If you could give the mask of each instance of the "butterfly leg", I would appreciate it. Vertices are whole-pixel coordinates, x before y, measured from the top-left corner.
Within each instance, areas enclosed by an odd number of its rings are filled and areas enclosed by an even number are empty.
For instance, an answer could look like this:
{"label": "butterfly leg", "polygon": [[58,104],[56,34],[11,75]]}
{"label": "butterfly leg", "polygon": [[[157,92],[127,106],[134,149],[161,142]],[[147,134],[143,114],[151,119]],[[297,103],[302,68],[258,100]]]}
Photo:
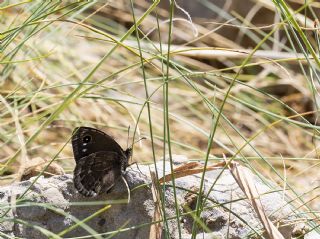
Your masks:
{"label": "butterfly leg", "polygon": [[138,163],[137,162],[133,162],[133,163],[128,164],[128,168],[129,167],[135,164],[137,167],[137,168],[142,175],[144,175],[140,169]]}

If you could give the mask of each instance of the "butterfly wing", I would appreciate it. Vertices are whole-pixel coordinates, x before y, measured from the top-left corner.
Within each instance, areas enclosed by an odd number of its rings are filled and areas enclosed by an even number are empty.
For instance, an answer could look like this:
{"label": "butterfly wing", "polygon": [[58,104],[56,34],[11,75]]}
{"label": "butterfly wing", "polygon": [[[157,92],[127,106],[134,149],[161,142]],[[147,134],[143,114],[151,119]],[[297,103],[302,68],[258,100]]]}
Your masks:
{"label": "butterfly wing", "polygon": [[72,143],[75,161],[78,162],[82,158],[94,153],[101,151],[110,151],[115,152],[119,154],[124,154],[124,152],[120,145],[111,137],[105,133],[99,130],[93,128],[87,127],[80,127],[75,129],[73,135],[72,139]]}
{"label": "butterfly wing", "polygon": [[109,151],[100,151],[88,155],[78,160],[74,172],[74,185],[77,190],[83,195],[88,197],[93,196],[102,192],[106,192],[113,187],[116,180],[120,177],[121,173],[121,166],[125,159],[122,155],[115,152]]}

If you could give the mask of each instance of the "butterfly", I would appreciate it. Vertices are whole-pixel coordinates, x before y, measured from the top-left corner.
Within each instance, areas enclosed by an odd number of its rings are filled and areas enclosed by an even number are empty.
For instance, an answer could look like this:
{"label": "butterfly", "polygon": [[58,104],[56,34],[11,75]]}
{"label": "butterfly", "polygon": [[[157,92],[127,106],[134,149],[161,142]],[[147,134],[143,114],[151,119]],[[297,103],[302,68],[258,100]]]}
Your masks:
{"label": "butterfly", "polygon": [[132,152],[132,147],[124,150],[121,147],[114,139],[107,134],[97,129],[88,127],[79,127],[74,130],[72,138],[72,144],[74,156],[76,162],[76,166],[74,170],[74,176],[73,180],[75,188],[83,195],[89,197],[95,196],[102,193],[106,193],[113,187],[115,183],[125,172],[128,165],[128,162]]}

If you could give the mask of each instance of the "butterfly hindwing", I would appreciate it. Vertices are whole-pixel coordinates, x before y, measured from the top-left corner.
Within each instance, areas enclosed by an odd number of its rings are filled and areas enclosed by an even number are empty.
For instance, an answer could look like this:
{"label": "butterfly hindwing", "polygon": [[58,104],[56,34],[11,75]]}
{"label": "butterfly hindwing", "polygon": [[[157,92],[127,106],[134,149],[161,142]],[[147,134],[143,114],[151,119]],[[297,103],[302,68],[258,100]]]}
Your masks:
{"label": "butterfly hindwing", "polygon": [[120,177],[121,173],[121,165],[119,162],[126,160],[121,155],[115,152],[109,151],[102,151],[93,153],[80,159],[77,163],[76,167],[74,171],[74,183],[75,187],[79,192],[85,196],[94,196],[102,192],[107,192],[111,188],[112,188],[116,180]]}

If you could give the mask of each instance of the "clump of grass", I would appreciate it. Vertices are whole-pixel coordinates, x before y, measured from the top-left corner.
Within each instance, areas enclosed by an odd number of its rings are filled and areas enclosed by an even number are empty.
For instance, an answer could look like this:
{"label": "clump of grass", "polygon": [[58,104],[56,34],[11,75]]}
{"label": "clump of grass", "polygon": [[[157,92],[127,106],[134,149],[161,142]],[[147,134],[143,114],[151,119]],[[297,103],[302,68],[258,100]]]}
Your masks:
{"label": "clump of grass", "polygon": [[[135,2],[121,1],[104,3],[83,1],[71,2],[49,1],[45,3],[34,1],[15,2],[5,1],[0,5],[1,23],[1,92],[0,163],[1,185],[8,184],[21,178],[30,161],[39,156],[49,162],[55,161],[69,173],[74,166],[69,140],[74,126],[85,125],[100,128],[115,136],[122,146],[127,142],[126,133],[130,125],[130,141],[137,137],[146,136],[150,139],[141,143],[143,147],[135,146],[133,161],[153,163],[167,155],[172,159],[172,154],[186,154],[189,159],[209,163],[223,160],[223,154],[229,160],[240,161],[262,178],[271,180],[284,188],[285,195],[295,198],[291,203],[295,208],[303,207],[313,221],[318,220],[318,214],[311,211],[317,210],[318,188],[312,175],[316,175],[319,168],[318,149],[318,57],[318,30],[313,27],[316,5],[309,2],[294,8],[283,1],[261,2],[245,16],[206,0],[198,1],[205,9],[219,14],[216,19],[204,19],[190,16],[188,12],[174,2],[167,8],[160,8],[158,1],[150,3],[140,0]],[[256,24],[253,16],[259,15],[259,11],[268,11],[277,16],[272,24]],[[201,207],[199,198],[196,216],[200,213]],[[179,222],[179,206],[177,201],[177,222]],[[233,32],[231,37],[224,33]]]}

